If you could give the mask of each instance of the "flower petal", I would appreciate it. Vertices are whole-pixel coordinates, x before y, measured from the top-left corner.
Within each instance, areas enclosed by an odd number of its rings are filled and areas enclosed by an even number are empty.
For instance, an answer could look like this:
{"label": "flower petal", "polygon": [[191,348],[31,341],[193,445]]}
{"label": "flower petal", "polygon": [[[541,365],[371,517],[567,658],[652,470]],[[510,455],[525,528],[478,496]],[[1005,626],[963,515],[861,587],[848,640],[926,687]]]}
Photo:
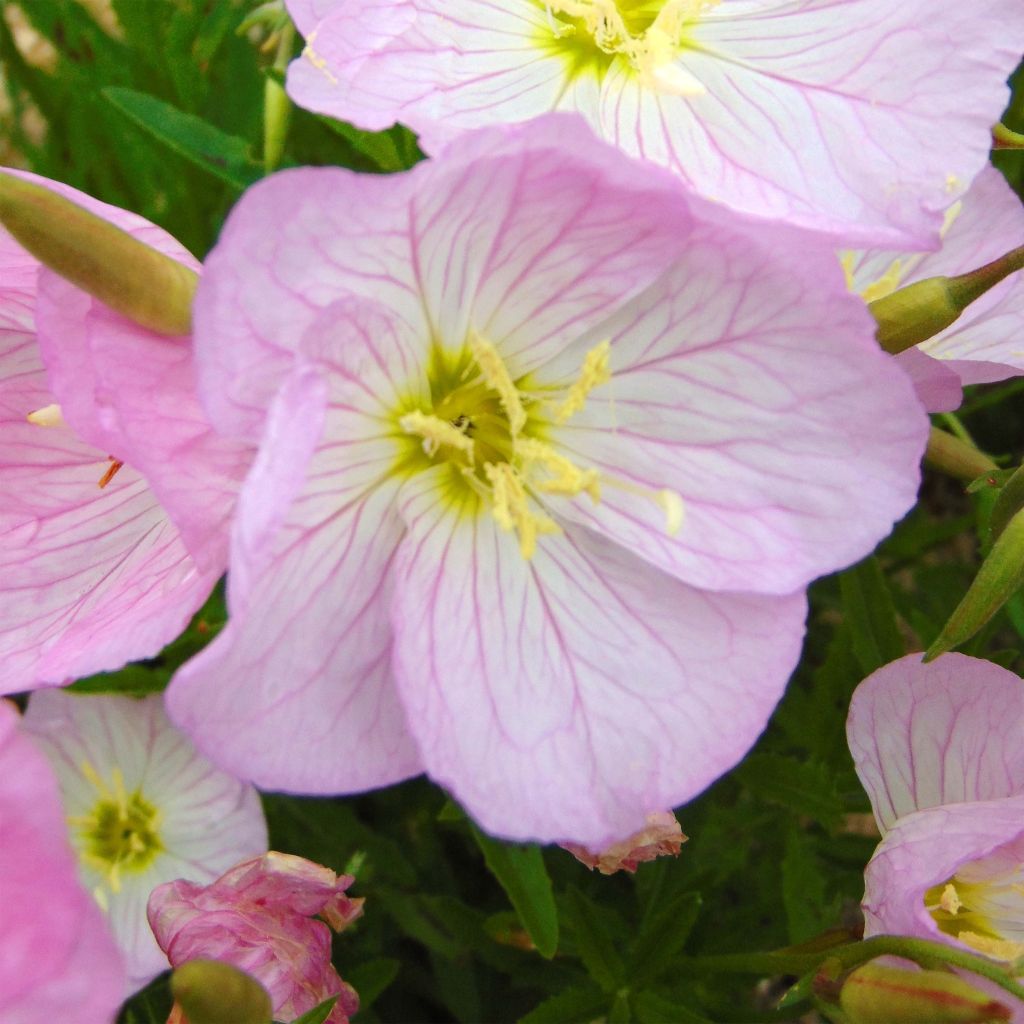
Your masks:
{"label": "flower petal", "polygon": [[940,360],[929,355],[921,348],[912,348],[896,355],[896,361],[899,366],[910,378],[917,396],[928,413],[947,412],[957,409],[961,403],[963,396],[960,376]]}
{"label": "flower petal", "polygon": [[583,529],[569,526],[564,536],[544,537],[532,561],[522,559],[517,541],[488,516],[452,509],[433,469],[413,478],[402,495],[409,532],[399,551],[393,608],[398,686],[429,775],[448,788],[486,830],[514,840],[573,841],[598,849],[642,829],[647,814],[692,798],[740,759],[761,732],[799,655],[805,605],[802,594],[775,598],[696,591]]}
{"label": "flower petal", "polygon": [[1019,741],[1024,729],[1024,682],[1013,673],[987,661],[952,652],[926,665],[919,654],[911,654],[879,669],[859,685],[852,698],[847,727],[848,740],[860,779],[869,795],[876,818],[884,834],[902,816],[937,805],[995,799],[1024,793],[1024,752]]}

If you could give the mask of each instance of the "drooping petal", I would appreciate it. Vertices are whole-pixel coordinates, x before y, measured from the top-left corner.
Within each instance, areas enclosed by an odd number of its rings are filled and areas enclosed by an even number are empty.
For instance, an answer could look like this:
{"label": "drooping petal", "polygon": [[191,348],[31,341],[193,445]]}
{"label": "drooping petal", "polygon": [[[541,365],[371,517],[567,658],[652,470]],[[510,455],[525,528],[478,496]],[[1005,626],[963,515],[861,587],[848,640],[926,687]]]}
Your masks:
{"label": "drooping petal", "polygon": [[[153,886],[174,878],[187,878],[203,884],[241,860],[264,852],[267,846],[266,827],[257,791],[221,771],[197,753],[187,737],[169,724],[160,695],[139,699],[113,696],[85,696],[59,691],[42,691],[31,697],[24,727],[48,759],[60,785],[65,814],[72,825],[72,837],[80,858],[79,873],[84,883],[104,902],[112,931],[125,958],[131,990],[139,989],[168,966],[147,925],[146,903]],[[126,830],[137,830],[140,848],[151,845],[151,854],[137,860],[126,854],[112,875],[111,864],[91,846],[87,823],[104,800],[112,807],[137,795],[152,812],[142,825],[129,815],[121,822]]]}
{"label": "drooping petal", "polygon": [[[1018,62],[1024,36],[1024,17],[1011,0],[985,0],[981,8],[924,0],[894,5],[881,0],[732,0],[703,9],[684,31],[680,53],[665,71],[687,80],[690,88],[650,88],[621,54],[603,55],[579,26],[571,33],[540,5],[502,0],[366,0],[330,8],[311,31],[308,7],[300,15],[310,45],[289,74],[289,89],[296,102],[365,127],[380,128],[397,119],[411,126],[433,152],[456,132],[536,117],[542,111],[569,106],[586,115],[597,132],[630,154],[671,169],[699,193],[747,213],[795,223],[867,243],[926,244],[936,238],[945,206],[959,196],[987,161],[990,128],[1007,103],[1006,79]],[[600,93],[598,110],[578,97],[583,88]]]}
{"label": "drooping petal", "polygon": [[927,354],[921,348],[912,348],[898,354],[896,358],[897,365],[907,374],[921,403],[928,413],[948,412],[957,409],[961,403],[963,396],[960,376],[941,361]]}
{"label": "drooping petal", "polygon": [[391,629],[387,616],[392,561],[403,530],[393,507],[393,486],[380,486],[395,461],[395,445],[379,439],[380,427],[366,409],[368,381],[334,379],[330,395],[320,374],[298,369],[278,395],[267,423],[264,446],[239,499],[229,582],[230,623],[214,642],[178,672],[166,695],[171,716],[217,764],[269,788],[308,792],[351,792],[400,780],[422,769],[391,679]]}
{"label": "drooping petal", "polygon": [[[786,593],[864,556],[915,501],[929,423],[906,377],[873,340],[874,325],[860,300],[849,295],[828,251],[784,235],[700,227],[691,236],[684,251],[658,282],[536,374],[542,386],[571,382],[588,348],[610,339],[610,381],[592,390],[583,409],[551,436],[580,466],[595,466],[602,471],[601,501],[596,506],[582,496],[565,507],[564,514],[603,533],[689,583],[700,587]],[[667,532],[664,511],[650,498],[666,487],[681,496],[685,515],[676,535]]]}
{"label": "drooping petal", "polygon": [[486,830],[511,839],[572,841],[598,849],[641,829],[647,813],[688,800],[739,760],[762,730],[799,654],[804,612],[804,596],[771,597],[697,592],[584,529],[568,526],[564,536],[544,539],[532,561],[525,561],[513,536],[500,531],[492,517],[452,509],[433,469],[412,479],[403,493],[408,534],[399,550],[393,608],[398,686],[428,774],[451,791]]}
{"label": "drooping petal", "polygon": [[648,173],[631,161],[613,159],[576,118],[553,116],[515,130],[483,132],[453,144],[446,162],[428,161],[404,175],[377,179],[333,168],[284,172],[250,189],[236,207],[206,265],[196,301],[196,331],[201,391],[215,421],[226,432],[251,438],[309,328],[330,304],[353,294],[387,307],[410,343],[405,364],[411,376],[425,373],[432,345],[459,352],[472,329],[500,347],[514,377],[531,370],[652,281],[685,243],[692,217],[667,174]]}
{"label": "drooping petal", "polygon": [[6,1024],[27,1024],[68,1019],[71,1008],[80,1024],[111,1024],[124,995],[124,971],[119,955],[98,907],[78,882],[74,856],[70,848],[57,784],[43,756],[18,729],[19,717],[10,703],[0,700],[0,878],[0,924],[4,938],[4,955],[0,959],[0,1015]]}
{"label": "drooping petal", "polygon": [[[886,835],[866,868],[863,908],[865,916],[865,938],[882,933],[934,939],[956,945],[967,945],[941,930],[927,905],[929,889],[943,886],[973,863],[991,864],[990,858],[1013,857],[1018,865],[1024,861],[1024,797],[1016,796],[1003,799],[944,805],[909,814],[899,819]],[[1024,920],[1024,896],[1017,895],[1016,921]]]}
{"label": "drooping petal", "polygon": [[1024,684],[1018,676],[988,661],[952,652],[926,664],[914,653],[879,669],[860,684],[851,701],[846,733],[858,774],[870,798],[876,819],[884,834],[902,816],[938,805],[992,800],[1024,793],[1024,753],[1019,740],[1024,731]]}

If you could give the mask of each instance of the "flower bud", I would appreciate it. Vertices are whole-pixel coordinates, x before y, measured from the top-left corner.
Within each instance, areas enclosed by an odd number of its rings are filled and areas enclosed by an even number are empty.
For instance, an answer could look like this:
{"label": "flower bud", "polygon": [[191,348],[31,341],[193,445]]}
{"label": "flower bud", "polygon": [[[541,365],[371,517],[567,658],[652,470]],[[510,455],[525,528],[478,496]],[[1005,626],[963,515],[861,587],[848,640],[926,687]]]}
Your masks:
{"label": "flower bud", "polygon": [[189,1024],[270,1024],[272,1009],[270,997],[262,985],[246,973],[226,963],[213,960],[196,959],[184,964],[173,972],[171,979],[171,992],[187,1017]]}
{"label": "flower bud", "polygon": [[971,483],[979,478],[998,471],[998,466],[991,458],[972,445],[951,434],[933,426],[931,430],[925,454],[926,464],[964,482]]}
{"label": "flower bud", "polygon": [[1011,1020],[1011,1011],[1003,1004],[955,974],[930,970],[909,970],[885,966],[872,962],[853,971],[845,981],[840,992],[839,1005],[850,1024],[975,1024]]}
{"label": "flower bud", "polygon": [[998,123],[993,129],[993,148],[998,149],[1024,149],[1024,135],[1007,128],[1004,124]]}
{"label": "flower bud", "polygon": [[33,257],[103,303],[142,326],[162,334],[181,335],[191,331],[191,305],[198,278],[195,272],[62,196],[42,186],[7,173],[0,173],[0,223]]}
{"label": "flower bud", "polygon": [[924,661],[930,661],[965,642],[987,623],[1024,582],[1024,509],[1018,511],[1009,519],[980,568],[977,575],[958,606],[952,614],[938,637],[925,654]]}
{"label": "flower bud", "polygon": [[973,271],[954,277],[939,276],[925,279],[895,291],[870,303],[868,307],[878,323],[876,336],[882,348],[894,355],[927,340],[954,323],[970,304],[1008,276],[1024,267],[1024,246]]}

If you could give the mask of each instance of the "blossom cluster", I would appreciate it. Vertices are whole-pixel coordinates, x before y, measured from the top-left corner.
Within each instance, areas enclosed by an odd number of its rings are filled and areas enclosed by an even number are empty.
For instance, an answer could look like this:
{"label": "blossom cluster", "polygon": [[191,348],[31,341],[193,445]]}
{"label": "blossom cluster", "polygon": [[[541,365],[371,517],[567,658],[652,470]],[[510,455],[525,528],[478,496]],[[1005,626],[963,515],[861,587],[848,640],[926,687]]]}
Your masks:
{"label": "blossom cluster", "polygon": [[[15,952],[0,965],[0,1017],[20,1023],[59,1018],[55,1004],[74,1000],[84,1024],[108,1023],[122,1000],[168,967],[210,957],[242,969],[266,988],[277,1016],[291,1020],[334,996],[331,1024],[355,1014],[359,998],[331,964],[331,938],[363,913],[351,877],[269,849],[258,789],[316,795],[356,794],[425,773],[496,838],[562,844],[604,874],[679,850],[685,838],[672,813],[739,763],[762,733],[801,656],[810,583],[865,558],[915,504],[932,413],[957,409],[964,387],[1024,373],[1024,277],[1006,275],[955,319],[897,354],[879,347],[877,309],[910,286],[991,266],[1024,241],[1024,208],[987,156],[1024,41],[1020,0],[908,0],[286,0],[305,47],[286,75],[293,102],[370,131],[409,125],[429,158],[400,174],[372,176],[337,167],[291,167],[246,189],[202,264],[168,234],[137,216],[26,172],[5,172],[0,243],[0,693],[29,695],[25,714],[0,706],[1,921]],[[1010,964],[1024,954],[1023,709],[1020,679],[994,665],[951,654],[929,665],[913,654],[866,679],[850,707],[849,744],[884,838],[866,873],[866,931],[940,939]],[[141,245],[196,286],[190,332],[167,332],[94,284],[88,258],[62,263],[43,202],[26,236],[5,211],[41,191],[60,198],[84,235]],[[149,698],[61,693],[60,686],[157,655],[186,628],[225,571],[228,623]]]}

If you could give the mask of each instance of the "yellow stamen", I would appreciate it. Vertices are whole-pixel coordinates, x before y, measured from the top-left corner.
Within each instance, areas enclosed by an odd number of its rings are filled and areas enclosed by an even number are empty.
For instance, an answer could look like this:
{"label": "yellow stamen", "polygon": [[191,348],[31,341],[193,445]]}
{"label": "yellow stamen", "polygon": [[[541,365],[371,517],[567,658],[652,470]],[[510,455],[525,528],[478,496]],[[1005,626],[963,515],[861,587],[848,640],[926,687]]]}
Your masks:
{"label": "yellow stamen", "polygon": [[895,258],[881,277],[861,290],[861,295],[867,304],[880,299],[899,289],[904,273],[903,261],[899,258]]}
{"label": "yellow stamen", "polygon": [[959,910],[963,905],[955,887],[952,883],[947,883],[944,888],[938,906],[944,911],[955,917]]}
{"label": "yellow stamen", "polygon": [[970,931],[960,931],[957,936],[961,941],[984,954],[1006,962],[1014,962],[1024,956],[1024,944],[1014,941],[990,936]]}
{"label": "yellow stamen", "polygon": [[662,489],[655,495],[654,500],[662,509],[665,514],[665,529],[669,536],[676,536],[681,528],[685,517],[685,507],[682,497],[676,492],[670,489]]}
{"label": "yellow stamen", "polygon": [[474,458],[474,444],[472,439],[465,434],[463,429],[442,418],[416,410],[402,416],[398,423],[406,433],[420,436],[423,440],[423,451],[432,458],[442,446],[451,448],[466,455],[471,465]]}
{"label": "yellow stamen", "polygon": [[58,427],[66,425],[60,406],[54,402],[27,415],[27,421],[37,426],[48,427]]}
{"label": "yellow stamen", "polygon": [[499,526],[506,531],[515,531],[519,537],[521,555],[528,560],[535,554],[538,534],[560,533],[559,526],[544,513],[530,511],[528,495],[517,473],[508,463],[486,463],[483,468],[488,480],[491,484],[492,513]]}
{"label": "yellow stamen", "polygon": [[124,464],[122,461],[118,460],[112,456],[109,457],[110,464],[98,482],[98,487],[101,489],[105,488],[111,481]]}
{"label": "yellow stamen", "polygon": [[558,453],[549,444],[530,438],[520,438],[516,446],[516,453],[522,460],[525,471],[535,466],[545,469],[552,476],[532,482],[537,490],[555,495],[570,497],[586,492],[595,504],[600,500],[599,472],[594,469],[581,469],[568,458]]}
{"label": "yellow stamen", "polygon": [[567,422],[573,415],[582,410],[589,394],[593,388],[610,381],[611,373],[609,364],[610,348],[610,340],[604,340],[587,352],[578,379],[571,385],[565,398],[556,409],[554,413],[555,422],[561,424]]}
{"label": "yellow stamen", "polygon": [[468,347],[488,386],[496,393],[508,419],[511,437],[515,439],[525,426],[527,419],[519,393],[500,355],[494,345],[472,330],[467,339]]}

